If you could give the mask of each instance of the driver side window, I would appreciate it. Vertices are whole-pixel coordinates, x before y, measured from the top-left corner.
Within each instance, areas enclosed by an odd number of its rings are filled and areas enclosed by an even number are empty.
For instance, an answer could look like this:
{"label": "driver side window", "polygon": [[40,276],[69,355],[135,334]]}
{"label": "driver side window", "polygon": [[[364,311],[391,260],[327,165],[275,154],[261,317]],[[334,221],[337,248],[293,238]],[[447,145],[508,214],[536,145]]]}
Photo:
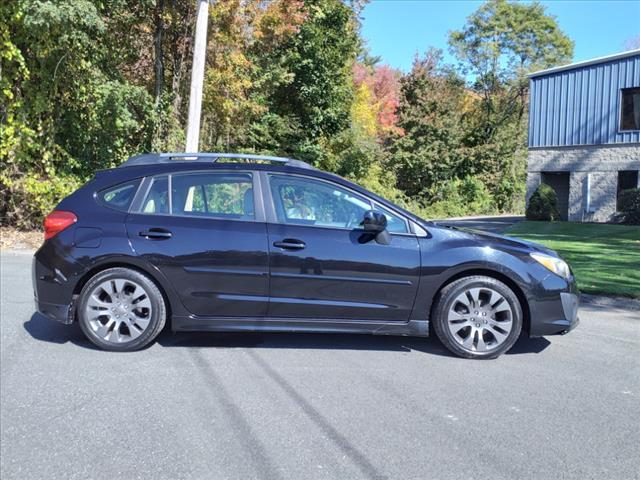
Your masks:
{"label": "driver side window", "polygon": [[280,223],[323,227],[352,229],[358,227],[363,218],[365,211],[372,209],[369,201],[335,185],[306,178],[281,175],[270,175],[270,185],[277,217]]}

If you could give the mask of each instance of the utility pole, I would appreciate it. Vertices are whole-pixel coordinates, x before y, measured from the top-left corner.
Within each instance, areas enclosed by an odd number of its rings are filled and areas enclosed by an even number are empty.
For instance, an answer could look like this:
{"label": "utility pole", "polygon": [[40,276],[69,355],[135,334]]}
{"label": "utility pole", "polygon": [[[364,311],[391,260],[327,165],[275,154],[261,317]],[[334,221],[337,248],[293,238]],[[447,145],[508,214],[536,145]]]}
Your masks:
{"label": "utility pole", "polygon": [[207,36],[208,14],[209,0],[198,0],[198,8],[196,24],[190,93],[188,118],[186,140],[186,152],[199,152],[199,139],[204,76],[206,54]]}

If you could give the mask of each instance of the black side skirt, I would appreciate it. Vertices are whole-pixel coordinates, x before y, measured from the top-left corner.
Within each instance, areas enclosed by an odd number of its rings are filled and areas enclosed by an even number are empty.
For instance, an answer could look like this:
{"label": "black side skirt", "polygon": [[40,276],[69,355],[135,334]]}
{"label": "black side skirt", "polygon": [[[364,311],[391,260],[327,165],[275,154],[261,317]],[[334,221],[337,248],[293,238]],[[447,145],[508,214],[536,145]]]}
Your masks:
{"label": "black side skirt", "polygon": [[172,331],[203,331],[236,332],[240,331],[253,332],[307,332],[330,333],[356,333],[380,335],[394,335],[427,337],[429,333],[429,320],[410,320],[406,322],[388,322],[357,320],[315,319],[227,317],[201,317],[191,316],[187,317],[175,316],[172,319]]}

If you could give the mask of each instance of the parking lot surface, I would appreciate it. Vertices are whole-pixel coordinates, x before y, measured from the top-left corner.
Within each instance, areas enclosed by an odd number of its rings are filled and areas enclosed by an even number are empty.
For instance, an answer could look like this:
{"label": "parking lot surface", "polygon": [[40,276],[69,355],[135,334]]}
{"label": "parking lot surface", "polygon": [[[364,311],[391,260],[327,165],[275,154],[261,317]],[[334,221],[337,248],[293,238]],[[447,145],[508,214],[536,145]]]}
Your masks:
{"label": "parking lot surface", "polygon": [[640,311],[588,304],[581,309],[581,324],[570,335],[540,339],[521,339],[510,353],[492,361],[470,361],[451,357],[435,339],[316,334],[162,334],[157,344],[136,353],[107,353],[94,349],[76,326],[58,325],[34,313],[30,273],[30,254],[1,255],[0,474],[1,479],[106,478],[200,479],[211,478],[321,479],[394,478],[429,479],[632,479],[640,476]]}

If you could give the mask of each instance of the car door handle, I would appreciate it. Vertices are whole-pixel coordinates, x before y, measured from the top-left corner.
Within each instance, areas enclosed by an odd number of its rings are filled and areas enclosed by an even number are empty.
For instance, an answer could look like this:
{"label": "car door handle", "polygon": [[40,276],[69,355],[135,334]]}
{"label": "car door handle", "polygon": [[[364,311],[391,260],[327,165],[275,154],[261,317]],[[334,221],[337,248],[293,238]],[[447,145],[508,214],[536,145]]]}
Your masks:
{"label": "car door handle", "polygon": [[172,232],[164,229],[158,228],[151,228],[151,229],[144,231],[139,232],[139,236],[149,239],[167,239],[172,237]]}
{"label": "car door handle", "polygon": [[306,244],[302,241],[295,239],[284,239],[281,241],[277,241],[273,243],[274,246],[279,248],[295,250],[300,250],[305,248]]}

